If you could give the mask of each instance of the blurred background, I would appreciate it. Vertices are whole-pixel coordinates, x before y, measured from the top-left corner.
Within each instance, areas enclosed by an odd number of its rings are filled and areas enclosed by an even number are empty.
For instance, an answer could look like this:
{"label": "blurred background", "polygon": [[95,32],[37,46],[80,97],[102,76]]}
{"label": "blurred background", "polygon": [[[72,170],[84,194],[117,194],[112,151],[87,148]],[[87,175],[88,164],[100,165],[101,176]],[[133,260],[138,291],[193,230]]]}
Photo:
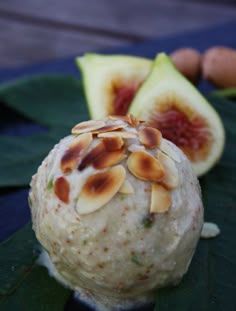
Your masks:
{"label": "blurred background", "polygon": [[125,45],[143,41],[150,38],[156,38],[199,29],[230,21],[236,20],[236,0],[208,0],[204,1],[190,0],[119,0],[115,1],[109,0],[27,0],[0,0],[0,68],[18,66],[76,55],[88,51],[100,51]]}

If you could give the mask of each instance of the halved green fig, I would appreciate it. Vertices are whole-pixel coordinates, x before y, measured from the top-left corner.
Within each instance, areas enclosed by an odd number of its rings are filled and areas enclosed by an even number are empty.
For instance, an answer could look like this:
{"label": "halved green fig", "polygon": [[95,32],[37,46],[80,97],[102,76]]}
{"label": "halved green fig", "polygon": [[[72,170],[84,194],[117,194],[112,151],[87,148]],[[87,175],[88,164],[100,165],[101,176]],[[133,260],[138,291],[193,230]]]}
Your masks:
{"label": "halved green fig", "polygon": [[157,128],[162,132],[162,136],[176,144],[188,157],[196,174],[200,176],[207,172],[217,161],[220,157],[223,151],[225,138],[224,128],[220,118],[215,110],[199,92],[174,66],[170,58],[164,53],[159,53],[156,58],[149,75],[138,91],[131,105],[129,110],[134,116],[146,121],[151,126]]}
{"label": "halved green fig", "polygon": [[76,62],[82,73],[83,82],[87,101],[91,118],[96,119],[103,118],[108,115],[125,115],[135,94],[147,76],[151,68],[152,62],[146,58],[120,55],[104,55],[88,53],[81,57],[76,58]]}

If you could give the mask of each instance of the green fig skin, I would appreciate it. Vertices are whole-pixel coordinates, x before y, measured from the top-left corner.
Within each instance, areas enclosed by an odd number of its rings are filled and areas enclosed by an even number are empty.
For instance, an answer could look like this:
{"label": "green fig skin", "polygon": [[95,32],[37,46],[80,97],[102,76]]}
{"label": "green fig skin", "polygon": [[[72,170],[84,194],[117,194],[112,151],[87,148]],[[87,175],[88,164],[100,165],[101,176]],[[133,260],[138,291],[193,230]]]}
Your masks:
{"label": "green fig skin", "polygon": [[[193,85],[175,68],[170,58],[165,53],[161,53],[156,56],[151,70],[148,76],[136,94],[129,108],[129,113],[140,119],[144,120],[153,127],[155,123],[155,113],[158,117],[167,116],[166,122],[167,126],[171,127],[171,119],[168,120],[168,110],[173,111],[181,116],[182,120],[186,119],[184,124],[186,127],[186,137],[189,136],[190,144],[191,145],[191,130],[193,137],[196,133],[203,137],[199,143],[201,150],[194,146],[192,151],[190,145],[189,152],[179,144],[172,140],[181,149],[185,152],[192,164],[193,169],[197,176],[201,176],[211,169],[221,156],[224,148],[225,140],[225,131],[221,119],[215,110]],[[173,130],[179,130],[175,126],[175,122],[173,122]],[[157,122],[156,127],[162,131]],[[166,128],[163,127],[163,134]],[[196,129],[193,127],[197,124]],[[180,125],[179,129],[183,130]]]}
{"label": "green fig skin", "polygon": [[[152,62],[151,60],[145,58],[125,55],[105,55],[92,53],[88,53],[80,57],[76,57],[76,63],[82,74],[82,79],[84,86],[85,94],[91,119],[100,119],[110,114],[125,114],[137,90],[140,86],[147,76],[150,70]],[[114,109],[114,105],[118,105],[117,109]]]}

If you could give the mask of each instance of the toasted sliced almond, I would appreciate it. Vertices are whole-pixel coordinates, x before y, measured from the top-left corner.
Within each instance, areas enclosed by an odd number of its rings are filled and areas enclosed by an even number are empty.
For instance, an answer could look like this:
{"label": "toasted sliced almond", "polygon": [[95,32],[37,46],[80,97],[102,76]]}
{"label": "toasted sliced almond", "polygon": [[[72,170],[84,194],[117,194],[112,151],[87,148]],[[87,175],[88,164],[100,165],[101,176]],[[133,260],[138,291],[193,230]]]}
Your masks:
{"label": "toasted sliced almond", "polygon": [[163,140],[162,139],[160,147],[161,151],[168,155],[170,157],[175,161],[179,163],[181,162],[180,156],[177,153],[170,145],[167,141]]}
{"label": "toasted sliced almond", "polygon": [[91,133],[83,133],[75,138],[71,145],[68,148],[61,159],[60,166],[61,169],[64,174],[68,174],[69,173],[78,166],[78,164],[82,159],[86,152],[93,138]]}
{"label": "toasted sliced almond", "polygon": [[85,121],[78,124],[73,127],[71,133],[77,135],[82,133],[91,132],[89,131],[94,131],[105,126],[105,122],[101,120],[88,120],[90,121]]}
{"label": "toasted sliced almond", "polygon": [[118,131],[116,132],[110,132],[98,134],[98,136],[99,138],[108,137],[106,138],[111,137],[109,138],[113,137],[117,137],[117,136],[122,138],[125,139],[130,139],[137,138],[137,134],[132,132],[124,131]]}
{"label": "toasted sliced almond", "polygon": [[159,161],[154,157],[148,153],[144,151],[138,150],[139,151],[134,151],[129,157],[127,161],[128,168],[133,175],[142,180],[151,181],[159,181],[164,175],[164,169]]}
{"label": "toasted sliced almond", "polygon": [[95,146],[82,160],[79,165],[78,168],[80,171],[91,165],[95,168],[98,169],[102,169],[113,165],[118,163],[123,159],[125,150],[124,146],[119,149],[120,150],[111,151],[107,151],[103,143],[104,142],[101,142]]}
{"label": "toasted sliced almond", "polygon": [[157,155],[157,159],[159,160],[162,165],[164,169],[164,175],[160,182],[169,189],[173,189],[177,187],[179,182],[179,178],[178,171],[175,164],[174,160],[168,156],[164,153],[160,151],[159,151]]}
{"label": "toasted sliced almond", "polygon": [[110,132],[122,130],[124,128],[128,126],[125,124],[118,124],[116,125],[105,125],[105,126],[98,129],[93,130],[92,133],[95,134],[105,133]]}
{"label": "toasted sliced almond", "polygon": [[107,117],[111,120],[117,121],[115,120],[121,120],[127,122],[130,120],[128,116],[126,115],[111,115]]}
{"label": "toasted sliced almond", "polygon": [[129,150],[127,151],[133,152],[139,150],[145,150],[145,147],[143,145],[135,144],[136,143],[129,145],[127,149]]}
{"label": "toasted sliced almond", "polygon": [[128,119],[128,124],[133,127],[135,128],[140,124],[139,120],[132,115],[133,114],[129,114],[127,115]]}
{"label": "toasted sliced almond", "polygon": [[140,128],[138,135],[139,133],[139,139],[140,143],[146,147],[146,148],[151,149],[158,147],[160,145],[162,136],[160,131],[157,129],[150,127],[145,127],[141,129]]}
{"label": "toasted sliced almond", "polygon": [[60,176],[62,177],[57,178],[54,183],[53,186],[54,192],[57,197],[63,202],[66,204],[69,204],[69,197],[70,189],[70,185],[66,178],[64,176]]}
{"label": "toasted sliced almond", "polygon": [[94,212],[102,207],[111,200],[118,191],[124,181],[126,175],[126,171],[122,165],[117,165],[106,171],[101,173],[98,173],[89,177],[83,186],[78,200],[76,205],[76,209],[78,213],[82,215],[87,214]]}
{"label": "toasted sliced almond", "polygon": [[133,186],[131,184],[128,180],[125,180],[123,184],[121,186],[119,190],[120,193],[129,194],[133,194],[134,192]]}
{"label": "toasted sliced almond", "polygon": [[168,190],[165,189],[162,185],[158,184],[152,184],[151,203],[150,212],[153,213],[163,213],[168,211],[171,205],[171,196]]}
{"label": "toasted sliced almond", "polygon": [[109,151],[115,151],[121,149],[124,144],[124,143],[123,139],[119,136],[114,136],[116,137],[104,137],[102,140],[102,141],[104,145],[106,150]]}

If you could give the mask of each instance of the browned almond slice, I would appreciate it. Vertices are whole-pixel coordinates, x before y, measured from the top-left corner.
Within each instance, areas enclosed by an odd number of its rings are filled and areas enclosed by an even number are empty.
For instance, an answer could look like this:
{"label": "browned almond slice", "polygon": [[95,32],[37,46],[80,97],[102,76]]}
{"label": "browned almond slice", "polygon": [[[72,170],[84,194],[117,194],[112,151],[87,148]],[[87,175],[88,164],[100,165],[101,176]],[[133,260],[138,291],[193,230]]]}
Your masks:
{"label": "browned almond slice", "polygon": [[159,181],[164,175],[164,169],[159,161],[154,157],[145,151],[139,150],[132,152],[127,161],[128,168],[133,175],[142,180],[151,181]]}
{"label": "browned almond slice", "polygon": [[82,158],[85,154],[93,138],[91,133],[83,133],[75,138],[75,139],[65,152],[62,158],[60,163],[60,167],[63,173],[66,174],[70,173],[71,171],[77,167]]}
{"label": "browned almond slice", "polygon": [[128,117],[128,121],[127,121],[130,125],[131,126],[136,128],[140,123],[138,119],[133,116],[132,114],[128,114],[127,117]]}
{"label": "browned almond slice", "polygon": [[118,124],[120,125],[105,125],[105,126],[98,129],[93,130],[92,133],[95,134],[105,133],[108,132],[117,131],[121,130],[127,126],[128,125],[122,124]]}
{"label": "browned almond slice", "polygon": [[121,120],[127,122],[129,121],[129,117],[126,115],[111,115],[107,117],[111,120],[115,120],[113,121],[117,120]]}
{"label": "browned almond slice", "polygon": [[179,163],[181,162],[180,156],[177,153],[174,149],[174,148],[171,147],[170,143],[166,142],[168,141],[162,140],[161,143],[160,147],[161,151],[168,155],[170,157],[175,161]]}
{"label": "browned almond slice", "polygon": [[126,171],[122,165],[117,165],[106,171],[101,173],[98,173],[89,177],[83,186],[78,200],[76,205],[76,209],[79,214],[88,214],[94,212],[102,207],[111,200],[118,191],[122,184],[124,180],[126,175]]}
{"label": "browned almond slice", "polygon": [[168,156],[164,153],[160,151],[159,151],[157,155],[157,158],[160,162],[164,168],[164,175],[160,182],[161,183],[169,189],[173,189],[177,187],[179,182],[179,178],[178,171],[175,165],[174,160]]}
{"label": "browned almond slice", "polygon": [[115,151],[121,149],[121,148],[124,144],[124,143],[123,139],[119,136],[114,136],[116,137],[104,137],[102,140],[102,141],[104,145],[106,150],[109,151]]}
{"label": "browned almond slice", "polygon": [[132,132],[124,131],[119,131],[115,132],[110,132],[98,134],[98,136],[99,138],[108,137],[106,138],[111,137],[109,138],[113,137],[117,137],[118,136],[124,139],[128,139],[137,138],[137,134]]}
{"label": "browned almond slice", "polygon": [[151,149],[158,147],[160,145],[162,136],[160,131],[157,129],[150,127],[145,127],[141,129],[140,128],[138,135],[139,133],[139,139],[140,143],[146,147],[146,148]]}
{"label": "browned almond slice", "polygon": [[77,135],[83,133],[92,131],[96,130],[105,126],[105,122],[100,120],[88,120],[90,121],[85,121],[78,124],[73,127],[71,133]]}
{"label": "browned almond slice", "polygon": [[171,205],[171,196],[168,190],[165,189],[162,185],[158,184],[152,184],[151,203],[150,212],[153,213],[163,213],[168,211]]}
{"label": "browned almond slice", "polygon": [[66,204],[69,204],[69,197],[70,189],[70,185],[66,178],[64,176],[60,176],[62,177],[57,178],[54,183],[53,186],[54,192],[57,197],[63,202]]}
{"label": "browned almond slice", "polygon": [[131,184],[128,180],[125,180],[123,184],[121,186],[119,190],[120,193],[129,194],[133,194],[134,192],[133,186]]}
{"label": "browned almond slice", "polygon": [[119,149],[120,150],[111,151],[107,151],[104,146],[103,142],[101,142],[95,146],[82,160],[79,165],[78,168],[80,171],[91,165],[95,168],[98,169],[102,169],[113,165],[116,164],[122,160],[124,155],[125,150],[124,146]]}

